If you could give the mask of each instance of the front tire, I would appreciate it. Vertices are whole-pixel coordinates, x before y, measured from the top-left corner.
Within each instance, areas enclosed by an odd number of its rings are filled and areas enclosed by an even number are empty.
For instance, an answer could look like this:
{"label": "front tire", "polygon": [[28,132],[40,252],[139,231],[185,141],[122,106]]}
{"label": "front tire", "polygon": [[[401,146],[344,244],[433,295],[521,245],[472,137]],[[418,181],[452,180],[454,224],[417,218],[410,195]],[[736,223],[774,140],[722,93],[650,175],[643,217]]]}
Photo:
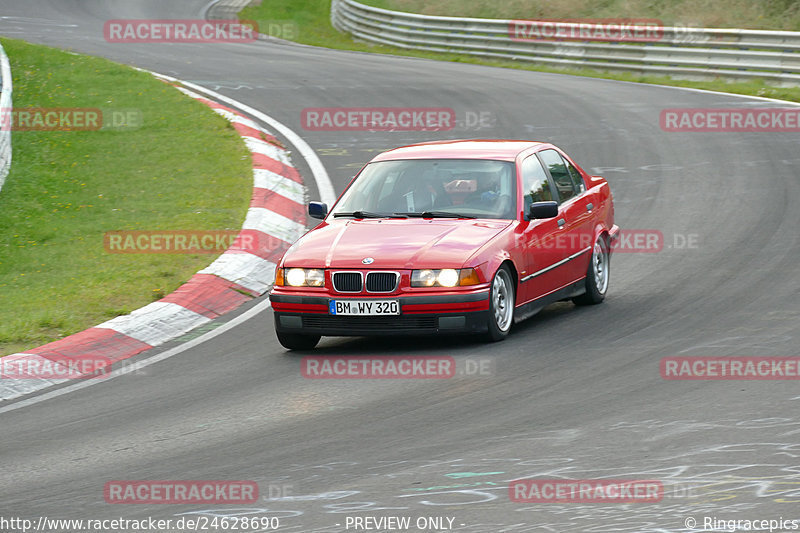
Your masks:
{"label": "front tire", "polygon": [[576,305],[593,305],[601,303],[605,298],[609,283],[610,265],[609,247],[606,238],[600,234],[597,238],[593,247],[592,256],[588,268],[585,283],[586,293],[572,299]]}
{"label": "front tire", "polygon": [[515,286],[511,273],[505,265],[500,267],[494,276],[490,291],[490,303],[487,339],[492,342],[496,342],[506,338],[510,330],[513,322],[515,299]]}
{"label": "front tire", "polygon": [[317,345],[321,337],[320,335],[310,335],[276,332],[279,341],[281,345],[290,350],[311,350]]}

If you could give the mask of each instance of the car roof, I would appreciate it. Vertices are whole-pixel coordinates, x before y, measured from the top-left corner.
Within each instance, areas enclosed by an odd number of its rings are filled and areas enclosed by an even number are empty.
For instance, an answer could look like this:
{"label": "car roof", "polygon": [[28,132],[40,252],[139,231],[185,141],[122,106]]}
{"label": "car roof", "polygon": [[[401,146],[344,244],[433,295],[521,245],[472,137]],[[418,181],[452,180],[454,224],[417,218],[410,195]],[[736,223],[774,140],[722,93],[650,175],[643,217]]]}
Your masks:
{"label": "car roof", "polygon": [[547,143],[519,140],[502,140],[480,139],[478,140],[451,140],[427,142],[396,148],[378,155],[371,161],[380,161],[406,159],[488,159],[514,161],[519,152]]}

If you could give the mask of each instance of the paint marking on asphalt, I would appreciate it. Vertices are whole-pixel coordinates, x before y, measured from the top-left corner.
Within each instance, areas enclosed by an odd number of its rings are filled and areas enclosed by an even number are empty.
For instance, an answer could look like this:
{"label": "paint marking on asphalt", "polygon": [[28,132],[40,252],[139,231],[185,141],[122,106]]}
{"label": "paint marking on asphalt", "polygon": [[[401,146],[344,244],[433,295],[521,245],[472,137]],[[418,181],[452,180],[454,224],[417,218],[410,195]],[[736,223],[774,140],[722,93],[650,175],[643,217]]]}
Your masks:
{"label": "paint marking on asphalt", "polygon": [[183,344],[156,355],[122,368],[113,371],[101,380],[85,380],[72,385],[17,402],[0,408],[0,414],[32,405],[51,399],[94,385],[106,382],[111,379],[131,373],[139,371],[143,368],[167,359],[205,342],[247,321],[270,307],[269,299],[265,298],[264,300],[240,315],[213,330]]}

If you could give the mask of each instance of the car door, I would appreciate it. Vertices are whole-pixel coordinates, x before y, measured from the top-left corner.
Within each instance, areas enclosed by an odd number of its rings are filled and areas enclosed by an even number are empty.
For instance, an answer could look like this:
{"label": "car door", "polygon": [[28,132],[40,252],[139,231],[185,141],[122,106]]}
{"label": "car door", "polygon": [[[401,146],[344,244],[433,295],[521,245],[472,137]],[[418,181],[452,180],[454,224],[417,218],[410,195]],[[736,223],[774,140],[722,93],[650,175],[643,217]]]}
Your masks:
{"label": "car door", "polygon": [[587,197],[585,184],[577,169],[555,149],[546,149],[537,154],[550,176],[555,187],[559,203],[559,216],[558,223],[561,229],[558,240],[558,247],[563,250],[562,258],[564,262],[562,285],[581,279],[586,275],[591,252],[593,225],[592,206]]}
{"label": "car door", "polygon": [[560,237],[564,231],[563,226],[559,225],[560,214],[557,218],[534,220],[529,220],[528,214],[531,203],[536,202],[557,200],[554,185],[535,153],[523,160],[521,167],[524,217],[521,225],[524,256],[524,269],[520,273],[520,279],[518,303],[523,303],[545,295],[557,289],[565,283],[566,277],[562,262],[568,253],[559,245]]}

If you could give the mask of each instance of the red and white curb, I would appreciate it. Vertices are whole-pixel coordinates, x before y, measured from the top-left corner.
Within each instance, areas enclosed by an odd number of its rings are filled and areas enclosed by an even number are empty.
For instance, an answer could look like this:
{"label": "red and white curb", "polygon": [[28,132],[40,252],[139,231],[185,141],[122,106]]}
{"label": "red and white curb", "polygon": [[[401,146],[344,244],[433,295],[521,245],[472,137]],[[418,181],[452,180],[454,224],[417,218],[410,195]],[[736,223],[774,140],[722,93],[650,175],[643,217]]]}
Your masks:
{"label": "red and white curb", "polygon": [[254,184],[250,207],[240,233],[255,238],[243,242],[268,243],[265,247],[257,249],[230,248],[213,262],[168,296],[124,316],[120,316],[81,332],[34,349],[0,358],[0,400],[10,400],[53,385],[102,372],[107,366],[169,341],[236,308],[255,297],[265,294],[271,286],[277,262],[285,250],[306,231],[305,190],[301,176],[291,162],[289,151],[282,146],[273,134],[231,107],[225,106],[183,86],[172,78],[155,74],[157,78],[172,84],[183,93],[208,105],[216,112],[229,120],[244,140],[252,155]]}

